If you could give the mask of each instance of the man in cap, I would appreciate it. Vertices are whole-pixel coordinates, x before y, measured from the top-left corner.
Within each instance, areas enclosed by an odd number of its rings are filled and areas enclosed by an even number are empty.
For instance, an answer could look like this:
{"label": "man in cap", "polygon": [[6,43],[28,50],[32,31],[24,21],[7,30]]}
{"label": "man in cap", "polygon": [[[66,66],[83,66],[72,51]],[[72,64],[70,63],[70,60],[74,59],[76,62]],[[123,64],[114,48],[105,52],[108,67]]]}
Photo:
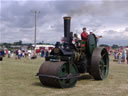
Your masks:
{"label": "man in cap", "polygon": [[86,31],[86,28],[84,26],[83,31],[81,34],[81,39],[83,40],[87,40],[88,34]]}
{"label": "man in cap", "polygon": [[84,50],[85,49],[88,36],[88,32],[87,34],[86,29],[84,26],[83,31],[81,34],[81,46]]}

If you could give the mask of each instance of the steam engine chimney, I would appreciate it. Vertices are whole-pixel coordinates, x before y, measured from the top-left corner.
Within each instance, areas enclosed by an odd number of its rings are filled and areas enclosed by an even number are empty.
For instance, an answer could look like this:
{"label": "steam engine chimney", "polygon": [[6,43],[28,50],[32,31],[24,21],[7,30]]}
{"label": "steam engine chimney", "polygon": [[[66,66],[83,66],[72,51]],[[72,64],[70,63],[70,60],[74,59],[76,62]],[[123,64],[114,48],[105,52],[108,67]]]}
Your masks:
{"label": "steam engine chimney", "polygon": [[71,17],[64,17],[64,38],[66,38],[68,43],[70,42],[70,23]]}

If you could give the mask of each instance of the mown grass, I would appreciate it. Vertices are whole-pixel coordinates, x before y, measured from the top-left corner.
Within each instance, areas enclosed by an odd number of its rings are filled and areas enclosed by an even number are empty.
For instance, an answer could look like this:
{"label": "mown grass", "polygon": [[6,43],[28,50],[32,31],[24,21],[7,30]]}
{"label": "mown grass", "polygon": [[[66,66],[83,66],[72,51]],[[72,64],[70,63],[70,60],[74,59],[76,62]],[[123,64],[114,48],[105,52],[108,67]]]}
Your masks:
{"label": "mown grass", "polygon": [[13,58],[6,58],[6,56],[2,62],[0,62],[0,96],[128,96],[128,64],[117,64],[117,62],[113,62],[111,56],[110,63],[110,70],[109,75],[107,79],[103,81],[96,81],[87,74],[83,74],[81,80],[80,78],[76,85],[76,86],[72,88],[60,89],[56,88],[52,88],[41,85],[40,81],[39,81],[38,77],[35,76],[38,71],[40,66],[44,61],[44,59],[40,58],[34,60],[30,60],[26,58],[24,58],[20,60],[16,60]]}

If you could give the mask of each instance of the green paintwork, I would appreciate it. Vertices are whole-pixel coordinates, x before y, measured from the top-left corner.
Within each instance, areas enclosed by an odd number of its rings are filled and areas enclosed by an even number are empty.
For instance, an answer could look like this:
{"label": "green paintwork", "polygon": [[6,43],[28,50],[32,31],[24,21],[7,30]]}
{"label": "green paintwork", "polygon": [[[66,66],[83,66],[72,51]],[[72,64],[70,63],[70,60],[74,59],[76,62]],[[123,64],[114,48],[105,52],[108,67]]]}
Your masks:
{"label": "green paintwork", "polygon": [[94,50],[97,46],[97,40],[95,35],[94,34],[90,34],[88,37],[87,44],[87,50],[90,55],[92,55],[92,54]]}
{"label": "green paintwork", "polygon": [[[69,64],[69,70],[70,70],[68,74],[67,64],[65,62],[61,67],[59,71],[58,72],[58,77],[62,78],[65,77],[70,74],[71,75],[78,74],[78,72],[76,68],[73,64]],[[75,84],[77,80],[77,78],[73,78],[69,79],[59,79],[60,86],[63,88],[73,87]]]}

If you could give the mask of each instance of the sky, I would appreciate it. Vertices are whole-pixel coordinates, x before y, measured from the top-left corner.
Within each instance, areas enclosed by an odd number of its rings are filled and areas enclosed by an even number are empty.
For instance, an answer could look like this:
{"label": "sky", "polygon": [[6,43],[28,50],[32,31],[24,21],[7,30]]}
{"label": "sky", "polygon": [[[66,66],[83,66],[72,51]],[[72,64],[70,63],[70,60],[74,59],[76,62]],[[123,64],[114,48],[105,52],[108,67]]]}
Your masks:
{"label": "sky", "polygon": [[101,35],[104,37],[99,40],[99,44],[106,44],[111,45],[115,44],[122,45],[128,45],[128,0],[0,0],[0,43],[7,42],[12,43],[21,40],[25,43],[33,43],[34,41],[34,10],[38,11],[37,16],[37,42],[41,42],[43,41],[47,43],[55,43],[56,41],[60,41],[63,36],[64,32],[63,23],[63,17],[66,16],[70,16],[72,17],[71,22],[71,32],[73,32],[79,34],[82,32],[82,27],[86,27],[88,33],[92,31],[93,32],[97,35]]}

